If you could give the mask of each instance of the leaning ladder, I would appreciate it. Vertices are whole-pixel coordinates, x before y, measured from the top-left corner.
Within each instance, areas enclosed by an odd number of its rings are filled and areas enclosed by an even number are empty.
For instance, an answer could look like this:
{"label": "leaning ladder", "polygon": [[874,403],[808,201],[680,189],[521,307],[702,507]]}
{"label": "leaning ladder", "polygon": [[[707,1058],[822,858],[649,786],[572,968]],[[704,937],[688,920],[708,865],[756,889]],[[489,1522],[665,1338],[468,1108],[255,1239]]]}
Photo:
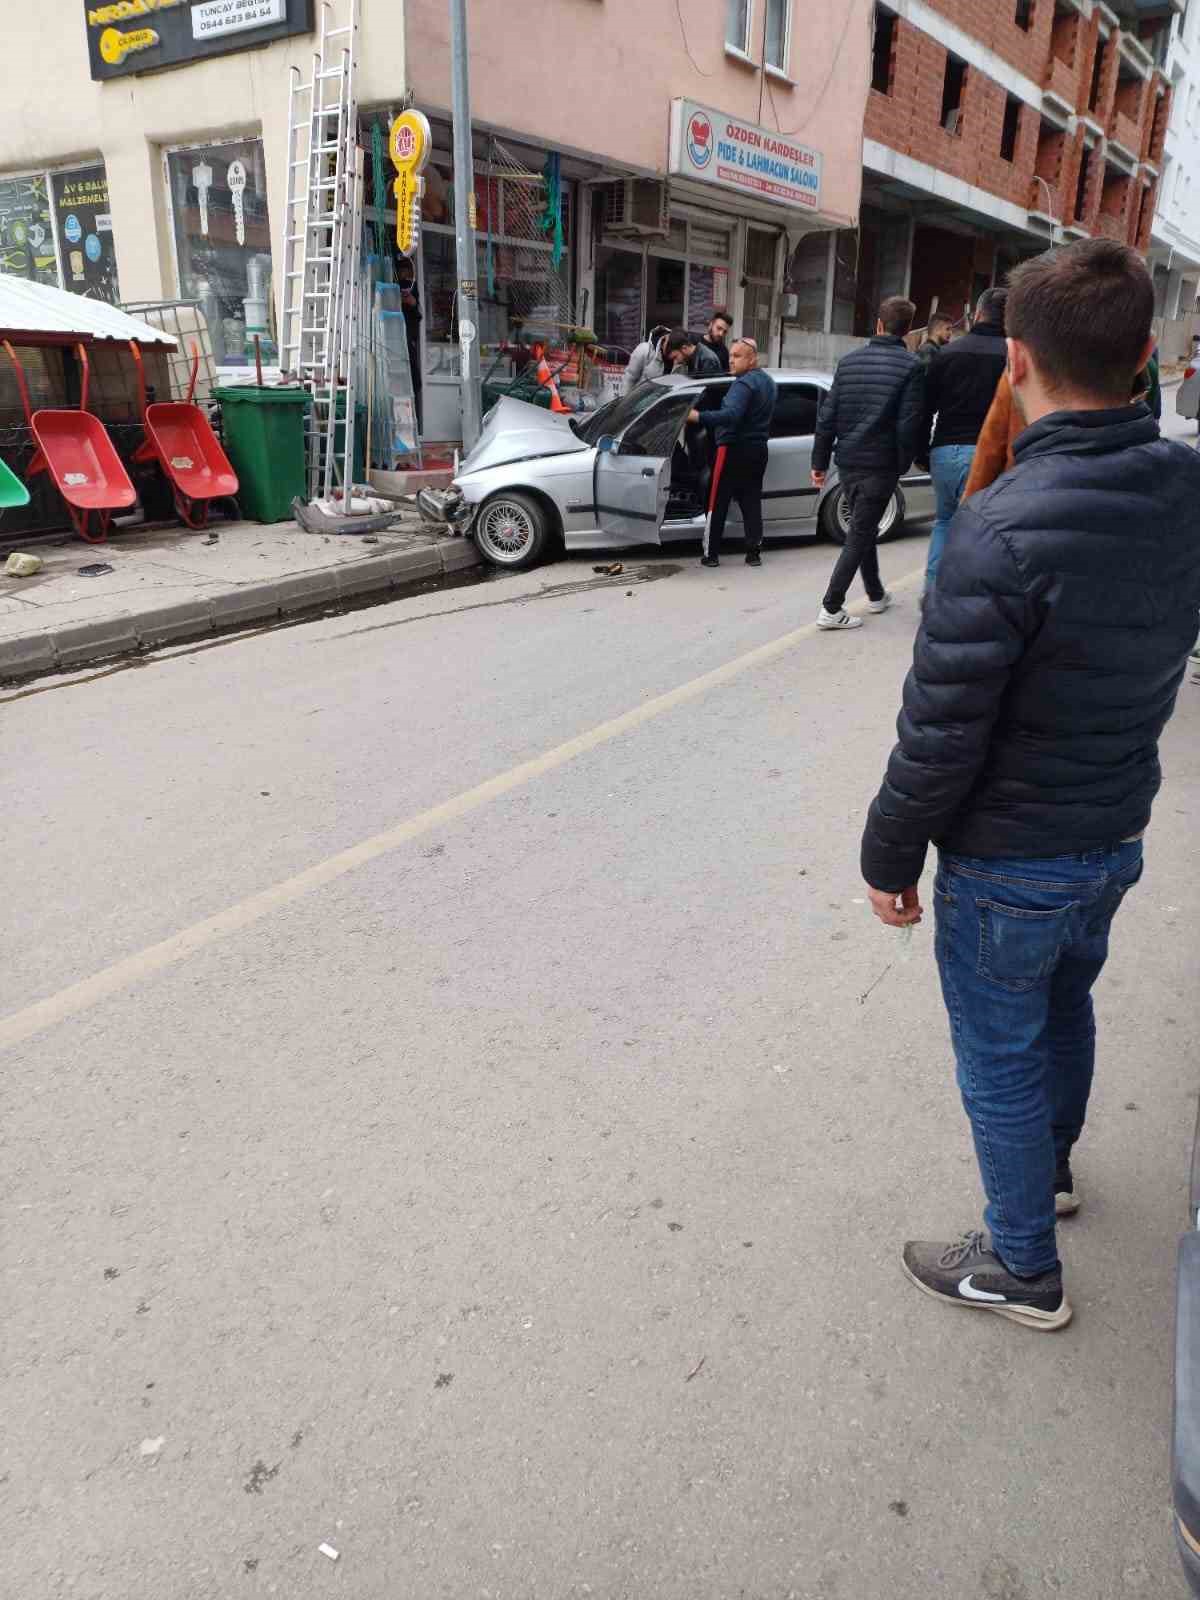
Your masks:
{"label": "leaning ladder", "polygon": [[289,91],[288,193],[284,219],[284,269],[280,344],[282,369],[298,377],[310,394],[306,423],[309,497],[329,499],[340,484],[348,500],[354,476],[354,368],[358,341],[357,286],[362,210],[362,153],[357,142],[356,71],[360,0],[340,0],[348,14],[344,23],[337,19],[334,0],[323,0],[320,30],[309,83],[292,67]]}

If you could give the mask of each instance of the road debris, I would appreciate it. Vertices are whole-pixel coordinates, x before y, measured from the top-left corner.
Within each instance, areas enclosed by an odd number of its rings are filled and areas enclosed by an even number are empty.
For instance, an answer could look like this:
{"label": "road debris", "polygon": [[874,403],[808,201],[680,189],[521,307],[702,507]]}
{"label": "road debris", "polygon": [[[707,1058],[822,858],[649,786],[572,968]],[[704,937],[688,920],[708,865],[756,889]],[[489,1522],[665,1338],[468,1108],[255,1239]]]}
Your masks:
{"label": "road debris", "polygon": [[617,576],[623,574],[624,570],[623,562],[616,561],[609,564],[597,565],[593,567],[594,574],[609,576]]}
{"label": "road debris", "polygon": [[696,1365],[685,1376],[685,1382],[690,1382],[704,1368],[706,1361],[706,1357],[702,1356]]}
{"label": "road debris", "polygon": [[7,559],[4,570],[6,575],[21,577],[28,577],[34,575],[42,569],[43,563],[40,557],[32,554],[19,552],[12,552]]}
{"label": "road debris", "polygon": [[140,1457],[148,1458],[156,1456],[161,1450],[165,1442],[165,1436],[160,1436],[156,1438],[147,1438],[142,1441],[139,1448]]}
{"label": "road debris", "polygon": [[865,1004],[870,995],[879,985],[892,969],[894,963],[889,962],[878,976],[870,985],[866,991],[859,996],[859,1005]]}
{"label": "road debris", "polygon": [[335,1562],[339,1559],[339,1551],[326,1542],[323,1542],[318,1545],[318,1551],[332,1561]]}

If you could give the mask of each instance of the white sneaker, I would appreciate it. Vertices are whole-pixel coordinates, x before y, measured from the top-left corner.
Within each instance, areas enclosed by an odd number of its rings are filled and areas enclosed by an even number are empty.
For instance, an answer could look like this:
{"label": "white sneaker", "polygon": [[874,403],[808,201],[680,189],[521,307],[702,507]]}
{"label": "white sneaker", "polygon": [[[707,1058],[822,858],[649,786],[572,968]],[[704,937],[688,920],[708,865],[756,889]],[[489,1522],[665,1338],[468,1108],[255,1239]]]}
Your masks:
{"label": "white sneaker", "polygon": [[821,630],[827,631],[853,629],[862,627],[863,623],[860,617],[850,615],[843,609],[836,613],[829,613],[823,606],[819,611],[816,626]]}
{"label": "white sneaker", "polygon": [[867,611],[873,614],[882,614],[894,604],[894,598],[890,592],[885,591],[882,597],[878,600],[868,602]]}

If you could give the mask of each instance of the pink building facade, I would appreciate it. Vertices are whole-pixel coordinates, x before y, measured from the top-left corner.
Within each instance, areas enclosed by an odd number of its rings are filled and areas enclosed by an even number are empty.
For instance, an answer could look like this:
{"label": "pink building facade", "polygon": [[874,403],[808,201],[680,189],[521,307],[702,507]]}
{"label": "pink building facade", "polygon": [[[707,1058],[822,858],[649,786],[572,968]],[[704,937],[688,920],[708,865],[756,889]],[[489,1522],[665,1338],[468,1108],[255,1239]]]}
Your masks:
{"label": "pink building facade", "polygon": [[[715,309],[728,309],[737,332],[753,333],[772,362],[782,359],[785,330],[787,266],[806,235],[855,225],[860,198],[862,126],[869,81],[873,3],[860,0],[632,0],[471,0],[469,15],[483,366],[517,334],[556,320],[594,327],[614,370],[652,325],[704,326]],[[419,264],[427,437],[452,437],[457,408],[457,349],[453,334],[454,257],[449,24],[445,0],[406,0],[407,74],[413,100],[430,118],[434,133]],[[555,230],[532,238],[524,196],[537,173],[547,174],[561,195]]]}

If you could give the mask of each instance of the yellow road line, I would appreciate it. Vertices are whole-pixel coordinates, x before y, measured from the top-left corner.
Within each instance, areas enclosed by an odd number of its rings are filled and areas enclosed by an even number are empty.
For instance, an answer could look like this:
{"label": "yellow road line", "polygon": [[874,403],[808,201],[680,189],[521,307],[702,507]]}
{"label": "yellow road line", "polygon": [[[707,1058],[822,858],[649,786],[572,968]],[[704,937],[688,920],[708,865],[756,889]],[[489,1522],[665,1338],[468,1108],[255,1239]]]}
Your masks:
{"label": "yellow road line", "polygon": [[[544,753],[264,889],[247,898],[0,1020],[0,1048],[17,1045],[137,982],[177,964],[426,833],[465,816],[544,775],[781,656],[817,633],[816,622],[804,625],[562,743]],[[893,590],[908,589],[924,576],[921,569],[892,584]],[[861,612],[867,602],[861,601],[847,609]]]}

